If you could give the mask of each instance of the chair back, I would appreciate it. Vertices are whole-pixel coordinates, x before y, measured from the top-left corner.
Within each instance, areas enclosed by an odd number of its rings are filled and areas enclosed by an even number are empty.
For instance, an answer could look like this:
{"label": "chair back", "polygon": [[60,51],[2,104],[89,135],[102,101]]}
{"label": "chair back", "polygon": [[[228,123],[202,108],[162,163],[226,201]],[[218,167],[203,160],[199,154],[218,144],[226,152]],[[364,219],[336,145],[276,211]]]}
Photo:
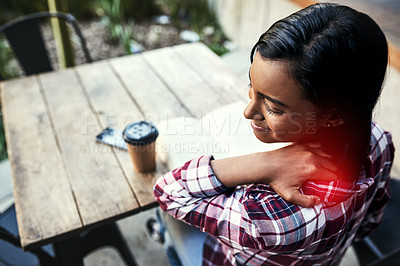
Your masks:
{"label": "chair back", "polygon": [[74,30],[80,41],[81,46],[87,62],[92,62],[91,57],[86,45],[86,42],[83,36],[75,18],[70,14],[59,12],[39,12],[17,18],[6,23],[0,26],[0,32],[4,33],[12,48],[17,59],[24,71],[26,75],[35,74],[54,70],[50,62],[49,54],[46,48],[40,27],[39,26],[42,19],[47,18],[56,17],[70,24]]}
{"label": "chair back", "polygon": [[48,55],[38,23],[38,20],[23,20],[4,29],[4,33],[13,49],[15,55],[27,75],[36,74],[41,72],[52,71],[53,69],[50,63],[49,55]]}

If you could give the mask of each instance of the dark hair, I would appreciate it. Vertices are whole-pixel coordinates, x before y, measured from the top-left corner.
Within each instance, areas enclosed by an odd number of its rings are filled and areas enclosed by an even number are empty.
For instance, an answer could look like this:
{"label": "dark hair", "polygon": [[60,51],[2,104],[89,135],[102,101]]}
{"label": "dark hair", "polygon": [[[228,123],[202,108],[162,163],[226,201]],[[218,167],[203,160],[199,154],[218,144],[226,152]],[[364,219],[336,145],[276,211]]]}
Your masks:
{"label": "dark hair", "polygon": [[289,74],[298,82],[307,98],[314,104],[322,109],[335,108],[346,124],[340,129],[347,139],[346,148],[350,142],[353,150],[352,156],[365,157],[370,139],[372,113],[380,94],[386,71],[388,59],[388,48],[385,36],[377,24],[368,16],[349,7],[330,3],[320,3],[305,8],[273,24],[260,38],[251,51],[251,62],[258,51],[263,58],[289,62]]}

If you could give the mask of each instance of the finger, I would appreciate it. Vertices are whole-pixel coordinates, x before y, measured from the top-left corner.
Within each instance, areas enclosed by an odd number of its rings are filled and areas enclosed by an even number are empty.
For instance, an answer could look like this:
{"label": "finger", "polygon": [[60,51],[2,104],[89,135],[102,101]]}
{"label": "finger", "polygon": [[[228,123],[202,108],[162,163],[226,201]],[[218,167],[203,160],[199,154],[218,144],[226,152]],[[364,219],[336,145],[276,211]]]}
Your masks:
{"label": "finger", "polygon": [[291,198],[291,203],[298,205],[305,208],[310,208],[316,205],[320,204],[321,200],[320,201],[319,197],[312,195],[306,195],[302,194],[298,191],[294,193]]}

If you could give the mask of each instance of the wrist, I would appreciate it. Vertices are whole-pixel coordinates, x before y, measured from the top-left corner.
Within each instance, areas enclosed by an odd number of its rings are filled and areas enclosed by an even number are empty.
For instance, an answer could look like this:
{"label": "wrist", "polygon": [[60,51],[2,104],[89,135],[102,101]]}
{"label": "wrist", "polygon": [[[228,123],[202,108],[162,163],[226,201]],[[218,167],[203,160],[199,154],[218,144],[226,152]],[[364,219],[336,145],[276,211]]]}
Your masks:
{"label": "wrist", "polygon": [[273,179],[274,174],[275,176],[276,168],[277,164],[275,162],[275,158],[271,152],[261,152],[257,153],[251,154],[251,165],[252,163],[251,171],[249,171],[252,177],[251,183],[256,183],[269,184]]}

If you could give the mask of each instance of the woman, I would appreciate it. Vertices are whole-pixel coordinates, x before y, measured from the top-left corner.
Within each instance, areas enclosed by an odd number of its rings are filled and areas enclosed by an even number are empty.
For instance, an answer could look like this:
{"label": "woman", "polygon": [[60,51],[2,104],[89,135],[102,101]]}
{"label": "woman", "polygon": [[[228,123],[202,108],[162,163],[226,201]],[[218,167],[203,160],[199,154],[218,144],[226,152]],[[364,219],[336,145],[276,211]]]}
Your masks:
{"label": "woman", "polygon": [[217,160],[210,156],[204,156],[192,160],[161,177],[154,186],[154,194],[163,209],[175,218],[207,233],[203,251],[202,265],[265,265],[314,264],[337,265],[347,249],[355,239],[363,237],[379,224],[384,207],[389,198],[389,174],[392,163],[394,150],[390,135],[371,120],[373,110],[381,91],[387,66],[388,52],[386,38],[376,23],[368,16],[345,6],[325,3],[310,6],[277,22],[261,36],[251,51],[250,85],[249,90],[250,102],[244,112],[245,117],[250,120],[256,137],[265,143],[282,142],[293,142],[290,146],[275,151]]}

